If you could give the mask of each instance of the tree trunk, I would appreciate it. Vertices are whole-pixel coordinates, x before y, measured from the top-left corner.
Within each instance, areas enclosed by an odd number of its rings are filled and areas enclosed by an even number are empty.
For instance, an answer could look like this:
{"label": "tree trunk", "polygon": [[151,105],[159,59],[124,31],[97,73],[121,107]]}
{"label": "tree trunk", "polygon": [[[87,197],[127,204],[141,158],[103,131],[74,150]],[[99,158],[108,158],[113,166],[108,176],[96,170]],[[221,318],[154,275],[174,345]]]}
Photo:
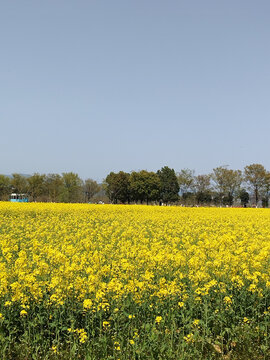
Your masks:
{"label": "tree trunk", "polygon": [[258,200],[258,189],[259,188],[255,187],[255,200],[256,206],[257,208]]}

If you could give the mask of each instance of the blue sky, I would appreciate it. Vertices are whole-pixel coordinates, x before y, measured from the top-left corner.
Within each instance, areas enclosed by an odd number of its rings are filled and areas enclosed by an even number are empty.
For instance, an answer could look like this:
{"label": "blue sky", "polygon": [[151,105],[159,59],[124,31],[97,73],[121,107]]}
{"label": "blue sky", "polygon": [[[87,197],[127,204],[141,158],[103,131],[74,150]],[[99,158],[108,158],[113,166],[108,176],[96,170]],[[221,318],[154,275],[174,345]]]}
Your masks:
{"label": "blue sky", "polygon": [[197,174],[210,172],[215,166],[226,165],[236,169],[252,163],[261,163],[270,171],[269,141],[270,119],[270,46],[269,1],[232,0],[220,1],[199,0],[173,1],[146,0],[82,1],[58,0],[0,1],[0,117],[1,131],[0,154],[0,173],[9,174],[13,172],[32,173],[59,173],[69,171],[75,171],[83,178],[91,177],[100,181],[111,171],[148,169],[155,171],[166,164],[178,171],[183,168],[195,169]]}

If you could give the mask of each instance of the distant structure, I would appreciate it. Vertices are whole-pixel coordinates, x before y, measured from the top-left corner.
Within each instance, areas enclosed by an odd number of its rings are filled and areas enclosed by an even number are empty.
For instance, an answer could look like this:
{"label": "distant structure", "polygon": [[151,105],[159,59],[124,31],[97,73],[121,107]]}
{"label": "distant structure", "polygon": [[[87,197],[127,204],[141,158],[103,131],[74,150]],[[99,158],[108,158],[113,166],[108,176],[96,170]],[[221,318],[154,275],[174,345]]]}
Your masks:
{"label": "distant structure", "polygon": [[12,193],[10,196],[10,202],[24,202],[22,203],[28,202],[28,196],[26,194],[22,194]]}

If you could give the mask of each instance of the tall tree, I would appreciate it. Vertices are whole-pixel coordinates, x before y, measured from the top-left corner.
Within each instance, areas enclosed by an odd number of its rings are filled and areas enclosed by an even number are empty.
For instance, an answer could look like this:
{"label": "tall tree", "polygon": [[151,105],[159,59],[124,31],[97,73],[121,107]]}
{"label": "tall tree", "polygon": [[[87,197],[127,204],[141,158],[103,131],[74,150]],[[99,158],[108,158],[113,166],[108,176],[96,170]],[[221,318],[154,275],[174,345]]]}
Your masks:
{"label": "tall tree", "polygon": [[107,195],[112,203],[115,204],[119,201],[123,203],[130,202],[130,174],[121,171],[118,173],[111,172],[106,178],[104,182],[104,187]]}
{"label": "tall tree", "polygon": [[244,189],[241,189],[239,193],[239,199],[240,197],[241,205],[244,207],[246,207],[249,201],[249,196],[248,192]]}
{"label": "tall tree", "polygon": [[92,197],[98,193],[101,189],[100,185],[94,180],[89,178],[90,179],[86,179],[84,183],[84,190],[86,201],[89,202]]}
{"label": "tall tree", "polygon": [[210,203],[212,199],[211,192],[211,175],[207,174],[206,175],[202,174],[204,175],[199,175],[195,177],[194,188],[195,186],[196,194],[196,199],[198,204],[204,204],[204,203],[208,204]]}
{"label": "tall tree", "polygon": [[212,177],[214,182],[220,199],[220,204],[223,203],[228,205],[232,205],[236,194],[239,190],[242,182],[242,174],[240,170],[232,170],[227,168],[227,166],[221,166],[213,169]]}
{"label": "tall tree", "polygon": [[138,172],[132,172],[130,178],[130,186],[132,197],[135,202],[140,201],[141,203],[146,202],[148,205],[150,201],[156,201],[160,199],[161,183],[159,176],[153,172],[149,172],[145,170],[142,170]]}
{"label": "tall tree", "polygon": [[19,194],[27,193],[28,188],[27,179],[26,177],[17,173],[13,173],[15,174],[12,174],[11,184],[12,188],[12,191]]}
{"label": "tall tree", "polygon": [[264,186],[262,192],[262,203],[263,207],[267,207],[269,206],[269,202],[270,186],[270,172],[266,171],[265,177],[265,181]]}
{"label": "tall tree", "polygon": [[259,197],[260,199],[260,194],[263,189],[265,185],[266,179],[266,171],[263,165],[259,164],[252,164],[250,165],[245,167],[244,171],[245,179],[253,193],[254,193],[256,206],[258,205]]}
{"label": "tall tree", "polygon": [[211,191],[211,175],[209,174],[202,174],[204,175],[199,175],[195,177],[194,186],[197,192],[200,192]]}
{"label": "tall tree", "polygon": [[167,166],[160,168],[162,169],[157,171],[157,174],[159,177],[161,185],[160,197],[162,201],[166,204],[177,201],[179,198],[179,186],[176,175],[174,169],[171,169]]}
{"label": "tall tree", "polygon": [[118,200],[123,203],[130,203],[130,174],[122,171],[121,171],[117,174],[118,184]]}
{"label": "tall tree", "polygon": [[78,174],[71,172],[67,172],[69,173],[64,173],[62,174],[63,182],[64,188],[63,186],[63,191],[61,195],[62,201],[71,203],[80,202],[83,200],[83,191],[82,187],[83,183],[81,179],[79,178]]}
{"label": "tall tree", "polygon": [[106,194],[109,198],[112,204],[117,204],[118,198],[118,193],[119,189],[118,182],[118,177],[116,173],[112,172],[109,173],[103,183],[103,186],[105,190]]}
{"label": "tall tree", "polygon": [[47,196],[49,201],[53,202],[57,202],[61,201],[60,197],[64,192],[64,185],[63,178],[58,174],[48,174],[45,179],[45,184]]}
{"label": "tall tree", "polygon": [[177,175],[178,182],[180,189],[181,194],[187,193],[189,192],[193,192],[194,188],[194,179],[195,181],[194,174],[194,170],[189,169],[185,168],[186,169],[181,169],[181,170]]}
{"label": "tall tree", "polygon": [[35,174],[28,178],[27,177],[28,188],[28,192],[30,196],[31,196],[33,201],[35,201],[40,197],[45,195],[46,188],[45,187],[45,175],[41,175],[37,173],[35,173]]}
{"label": "tall tree", "polygon": [[8,198],[9,193],[10,195],[11,189],[11,182],[10,178],[4,175],[0,175],[0,199],[3,200],[5,199],[6,201]]}
{"label": "tall tree", "polygon": [[193,203],[194,201],[194,182],[195,178],[194,175],[194,170],[189,169],[185,168],[180,171],[177,175],[178,182],[179,184],[181,197],[185,204],[188,203]]}

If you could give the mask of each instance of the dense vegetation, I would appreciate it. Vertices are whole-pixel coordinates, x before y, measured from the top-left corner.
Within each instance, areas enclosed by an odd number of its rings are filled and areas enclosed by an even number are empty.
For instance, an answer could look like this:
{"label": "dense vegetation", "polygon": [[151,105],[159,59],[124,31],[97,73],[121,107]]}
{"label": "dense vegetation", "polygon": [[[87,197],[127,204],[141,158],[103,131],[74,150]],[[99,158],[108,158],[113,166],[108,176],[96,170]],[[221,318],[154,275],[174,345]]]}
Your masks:
{"label": "dense vegetation", "polygon": [[234,204],[243,206],[259,204],[264,207],[268,207],[270,187],[270,173],[260,164],[253,164],[245,167],[244,171],[230,169],[225,166],[216,167],[211,174],[204,174],[195,176],[194,171],[187,169],[183,169],[178,173],[166,166],[156,172],[151,172],[144,170],[128,173],[121,171],[117,173],[113,172],[107,175],[102,185],[91,179],[82,180],[77,174],[71,173],[41,175],[37,173],[28,177],[17,174],[13,174],[11,178],[0,174],[0,200],[7,200],[11,193],[27,193],[31,201],[56,202],[96,202],[101,201],[115,203],[153,203],[166,204],[179,203],[187,205],[225,205],[230,206]]}
{"label": "dense vegetation", "polygon": [[270,358],[270,268],[269,264],[270,242],[270,215],[267,209],[195,208],[171,207],[65,204],[14,204],[2,202],[0,206],[0,359],[20,360],[31,359],[147,360],[151,359],[182,360],[212,360],[216,359],[237,360],[265,360]]}

